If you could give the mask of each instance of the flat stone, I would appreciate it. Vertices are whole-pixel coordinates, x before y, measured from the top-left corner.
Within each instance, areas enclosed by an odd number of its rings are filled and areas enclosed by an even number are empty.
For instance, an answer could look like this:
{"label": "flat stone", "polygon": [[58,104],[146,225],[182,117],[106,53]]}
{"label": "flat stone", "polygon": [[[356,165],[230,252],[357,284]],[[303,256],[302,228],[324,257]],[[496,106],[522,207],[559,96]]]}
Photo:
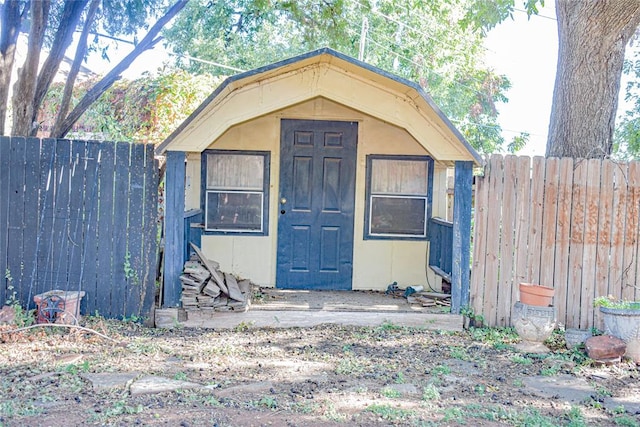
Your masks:
{"label": "flat stone", "polygon": [[623,406],[627,413],[634,414],[640,414],[640,393],[630,393],[629,395],[622,397],[613,397],[605,398],[603,403],[606,409],[611,410],[615,410]]}
{"label": "flat stone", "polygon": [[83,355],[81,354],[68,354],[66,355],[62,355],[58,357],[55,359],[56,363],[63,364],[74,364],[78,362],[83,359]]}
{"label": "flat stone", "polygon": [[85,373],[80,375],[91,383],[94,391],[106,391],[117,388],[124,388],[127,383],[135,379],[140,374],[135,372],[131,372],[127,373]]}
{"label": "flat stone", "polygon": [[385,388],[394,390],[398,392],[402,395],[420,395],[421,391],[413,384],[408,383],[406,384],[392,384],[385,386]]}
{"label": "flat stone", "polygon": [[263,393],[268,392],[273,388],[273,383],[270,381],[263,381],[251,383],[238,385],[219,390],[216,394],[220,397],[229,397],[234,395],[243,394],[259,394]]}
{"label": "flat stone", "polygon": [[545,354],[550,352],[549,348],[540,342],[522,341],[514,346],[516,350],[522,353],[539,354]]}
{"label": "flat stone", "polygon": [[595,389],[589,385],[587,381],[581,378],[570,375],[558,375],[556,376],[537,376],[524,378],[523,382],[529,392],[539,397],[546,398],[552,398],[573,403],[579,403],[589,399],[595,393]]}
{"label": "flat stone", "polygon": [[155,376],[146,376],[132,383],[130,389],[131,396],[136,396],[146,394],[153,394],[184,389],[202,388],[203,386],[197,383],[187,381],[175,380],[163,377]]}

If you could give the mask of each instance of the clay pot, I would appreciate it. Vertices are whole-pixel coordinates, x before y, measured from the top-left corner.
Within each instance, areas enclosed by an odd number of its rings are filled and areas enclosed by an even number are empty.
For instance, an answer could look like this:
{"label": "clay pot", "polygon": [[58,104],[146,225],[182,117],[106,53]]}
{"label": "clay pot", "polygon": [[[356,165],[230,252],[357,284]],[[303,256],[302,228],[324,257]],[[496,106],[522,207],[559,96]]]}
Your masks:
{"label": "clay pot", "polygon": [[527,305],[546,307],[550,306],[554,295],[554,289],[552,288],[540,285],[524,283],[520,283],[519,287],[520,293],[520,302]]}

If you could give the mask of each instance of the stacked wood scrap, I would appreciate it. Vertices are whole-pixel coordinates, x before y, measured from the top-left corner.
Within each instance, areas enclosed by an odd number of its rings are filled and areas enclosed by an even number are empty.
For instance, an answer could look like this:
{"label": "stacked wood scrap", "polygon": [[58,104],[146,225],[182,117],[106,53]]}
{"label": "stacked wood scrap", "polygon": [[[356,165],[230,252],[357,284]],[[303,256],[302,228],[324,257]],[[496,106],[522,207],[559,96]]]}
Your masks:
{"label": "stacked wood scrap", "polygon": [[451,295],[449,294],[433,292],[418,292],[420,293],[415,293],[407,297],[407,301],[411,304],[418,304],[424,307],[430,307],[445,306],[450,307],[451,303]]}
{"label": "stacked wood scrap", "polygon": [[231,274],[219,271],[219,263],[206,258],[198,247],[192,244],[191,245],[195,252],[189,261],[185,263],[183,273],[180,277],[182,285],[182,305],[185,310],[196,310],[194,309],[217,311],[247,311],[250,305],[252,284],[250,280],[239,280]]}

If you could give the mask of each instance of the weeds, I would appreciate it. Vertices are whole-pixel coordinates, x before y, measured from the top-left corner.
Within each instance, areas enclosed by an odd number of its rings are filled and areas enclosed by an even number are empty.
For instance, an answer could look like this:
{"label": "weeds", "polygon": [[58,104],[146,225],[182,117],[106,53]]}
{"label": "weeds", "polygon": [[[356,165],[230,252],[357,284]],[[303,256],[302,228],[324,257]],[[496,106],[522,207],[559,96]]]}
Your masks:
{"label": "weeds", "polygon": [[389,405],[378,405],[374,404],[367,407],[366,410],[373,413],[377,415],[381,418],[387,421],[395,422],[409,419],[415,415],[414,411],[398,408],[393,407]]}
{"label": "weeds", "polygon": [[389,387],[383,387],[381,391],[381,395],[387,398],[392,398],[390,399],[402,397],[401,396],[401,394],[399,390]]}

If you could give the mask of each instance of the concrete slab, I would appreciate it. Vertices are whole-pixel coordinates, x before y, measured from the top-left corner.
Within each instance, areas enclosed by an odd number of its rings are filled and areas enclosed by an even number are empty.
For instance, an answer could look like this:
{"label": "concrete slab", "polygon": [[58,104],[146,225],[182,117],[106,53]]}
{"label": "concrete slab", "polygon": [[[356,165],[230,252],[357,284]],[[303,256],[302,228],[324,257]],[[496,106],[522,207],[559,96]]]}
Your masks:
{"label": "concrete slab", "polygon": [[89,381],[92,385],[94,391],[106,391],[117,388],[124,388],[128,382],[132,381],[141,374],[135,372],[131,372],[127,373],[89,373],[81,374],[81,376]]}
{"label": "concrete slab", "polygon": [[603,403],[606,409],[613,411],[619,409],[617,408],[623,407],[627,413],[634,414],[640,414],[640,393],[630,393],[629,395],[622,397],[613,397],[605,398]]}
{"label": "concrete slab", "polygon": [[202,388],[203,386],[200,384],[192,382],[176,380],[158,376],[146,376],[131,384],[130,390],[131,396],[136,396],[146,394],[153,394],[184,389]]}
{"label": "concrete slab", "polygon": [[552,398],[573,403],[580,403],[591,398],[591,396],[596,393],[595,389],[584,379],[570,375],[559,375],[555,376],[538,376],[525,378],[523,381],[528,391],[537,396],[544,398]]}
{"label": "concrete slab", "polygon": [[252,310],[243,313],[233,312],[188,312],[187,320],[179,324],[184,327],[222,329],[233,329],[237,327],[258,328],[268,327],[273,328],[309,327],[325,324],[334,324],[360,326],[377,326],[387,323],[400,326],[418,327],[433,330],[462,331],[463,317],[459,315],[420,312],[416,313],[406,312],[365,312],[310,310],[299,311],[291,310]]}

